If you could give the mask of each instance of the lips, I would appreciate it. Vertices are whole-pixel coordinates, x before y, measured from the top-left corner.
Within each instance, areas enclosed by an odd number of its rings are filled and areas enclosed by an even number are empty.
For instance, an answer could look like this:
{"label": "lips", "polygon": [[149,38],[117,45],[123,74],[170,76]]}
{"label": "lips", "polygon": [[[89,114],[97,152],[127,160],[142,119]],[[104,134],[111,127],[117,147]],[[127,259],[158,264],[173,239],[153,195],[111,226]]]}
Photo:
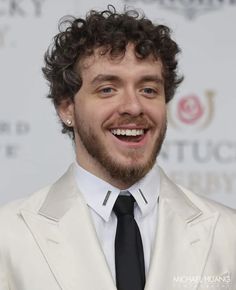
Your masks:
{"label": "lips", "polygon": [[112,123],[105,124],[105,126],[109,131],[112,135],[115,141],[118,141],[118,144],[130,147],[135,147],[137,148],[141,146],[145,145],[146,141],[148,141],[148,133],[149,131],[154,125],[148,118],[144,116],[140,116],[134,117],[128,115],[126,116],[121,116],[123,117],[116,120],[113,120]]}
{"label": "lips", "polygon": [[117,128],[119,129],[111,129],[111,133],[116,136],[140,136],[144,134],[144,129],[127,129],[119,128],[121,129]]}
{"label": "lips", "polygon": [[147,131],[147,129],[143,129],[139,128],[136,129],[132,128],[133,129],[127,128],[114,128],[116,129],[111,129],[110,131],[114,137],[115,136],[118,140],[125,142],[132,143],[137,143],[143,140]]}

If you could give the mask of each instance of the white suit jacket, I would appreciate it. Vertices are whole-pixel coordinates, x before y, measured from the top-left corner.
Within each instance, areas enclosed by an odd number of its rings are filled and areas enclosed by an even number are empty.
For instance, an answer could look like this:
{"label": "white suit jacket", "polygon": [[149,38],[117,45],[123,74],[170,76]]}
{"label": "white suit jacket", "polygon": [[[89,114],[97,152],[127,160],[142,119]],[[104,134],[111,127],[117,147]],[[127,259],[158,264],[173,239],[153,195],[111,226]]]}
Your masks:
{"label": "white suit jacket", "polygon": [[[101,248],[86,204],[76,185],[74,177],[74,169],[73,164],[64,176],[63,176],[53,185],[36,193],[25,200],[14,202],[0,208],[0,290],[115,290],[116,288]],[[209,290],[236,290],[236,214],[234,210],[204,199],[175,185],[162,171],[159,205],[159,214],[156,239],[151,261],[150,270],[147,276],[145,290],[186,290],[194,289]]]}

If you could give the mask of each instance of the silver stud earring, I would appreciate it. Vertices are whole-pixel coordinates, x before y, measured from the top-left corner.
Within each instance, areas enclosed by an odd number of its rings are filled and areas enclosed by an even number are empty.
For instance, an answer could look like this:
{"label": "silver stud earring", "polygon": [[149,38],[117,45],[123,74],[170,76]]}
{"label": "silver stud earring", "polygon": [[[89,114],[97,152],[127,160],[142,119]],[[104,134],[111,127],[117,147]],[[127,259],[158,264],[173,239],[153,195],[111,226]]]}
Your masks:
{"label": "silver stud earring", "polygon": [[66,120],[66,125],[69,126],[71,126],[72,125],[72,121],[69,119]]}

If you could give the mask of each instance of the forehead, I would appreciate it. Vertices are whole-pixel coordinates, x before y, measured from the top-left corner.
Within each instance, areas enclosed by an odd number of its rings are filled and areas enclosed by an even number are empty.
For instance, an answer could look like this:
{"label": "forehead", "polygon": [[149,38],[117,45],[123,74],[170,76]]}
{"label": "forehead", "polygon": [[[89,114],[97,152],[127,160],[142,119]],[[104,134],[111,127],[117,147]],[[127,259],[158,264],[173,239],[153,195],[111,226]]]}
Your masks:
{"label": "forehead", "polygon": [[144,73],[156,74],[160,77],[162,77],[162,69],[163,65],[160,59],[156,59],[152,54],[143,59],[137,57],[134,49],[133,45],[128,45],[124,54],[119,55],[115,57],[110,55],[109,51],[104,54],[104,48],[99,48],[95,49],[92,55],[84,57],[79,63],[77,68],[79,72],[82,77],[92,77],[92,75],[103,72],[108,73],[123,74],[127,72],[128,73],[136,75],[139,73],[141,74]]}

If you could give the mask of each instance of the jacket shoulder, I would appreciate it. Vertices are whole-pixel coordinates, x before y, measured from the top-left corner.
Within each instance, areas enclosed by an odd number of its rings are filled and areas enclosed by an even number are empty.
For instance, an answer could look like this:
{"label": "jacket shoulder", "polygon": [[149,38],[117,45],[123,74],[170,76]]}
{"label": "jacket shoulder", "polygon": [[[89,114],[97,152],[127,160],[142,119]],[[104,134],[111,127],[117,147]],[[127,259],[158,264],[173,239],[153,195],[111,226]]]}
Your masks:
{"label": "jacket shoulder", "polygon": [[236,225],[236,209],[227,206],[218,202],[205,197],[200,195],[198,195],[187,189],[181,186],[179,186],[186,196],[200,209],[204,212],[204,211],[211,212],[215,212],[219,213],[219,220],[231,224],[235,227]]}
{"label": "jacket shoulder", "polygon": [[19,215],[22,208],[27,208],[34,212],[38,211],[48,192],[51,186],[47,186],[42,189],[37,191],[29,196],[25,198],[15,200],[8,203],[0,206],[0,227],[1,229],[1,225],[7,224],[17,218],[18,214]]}

